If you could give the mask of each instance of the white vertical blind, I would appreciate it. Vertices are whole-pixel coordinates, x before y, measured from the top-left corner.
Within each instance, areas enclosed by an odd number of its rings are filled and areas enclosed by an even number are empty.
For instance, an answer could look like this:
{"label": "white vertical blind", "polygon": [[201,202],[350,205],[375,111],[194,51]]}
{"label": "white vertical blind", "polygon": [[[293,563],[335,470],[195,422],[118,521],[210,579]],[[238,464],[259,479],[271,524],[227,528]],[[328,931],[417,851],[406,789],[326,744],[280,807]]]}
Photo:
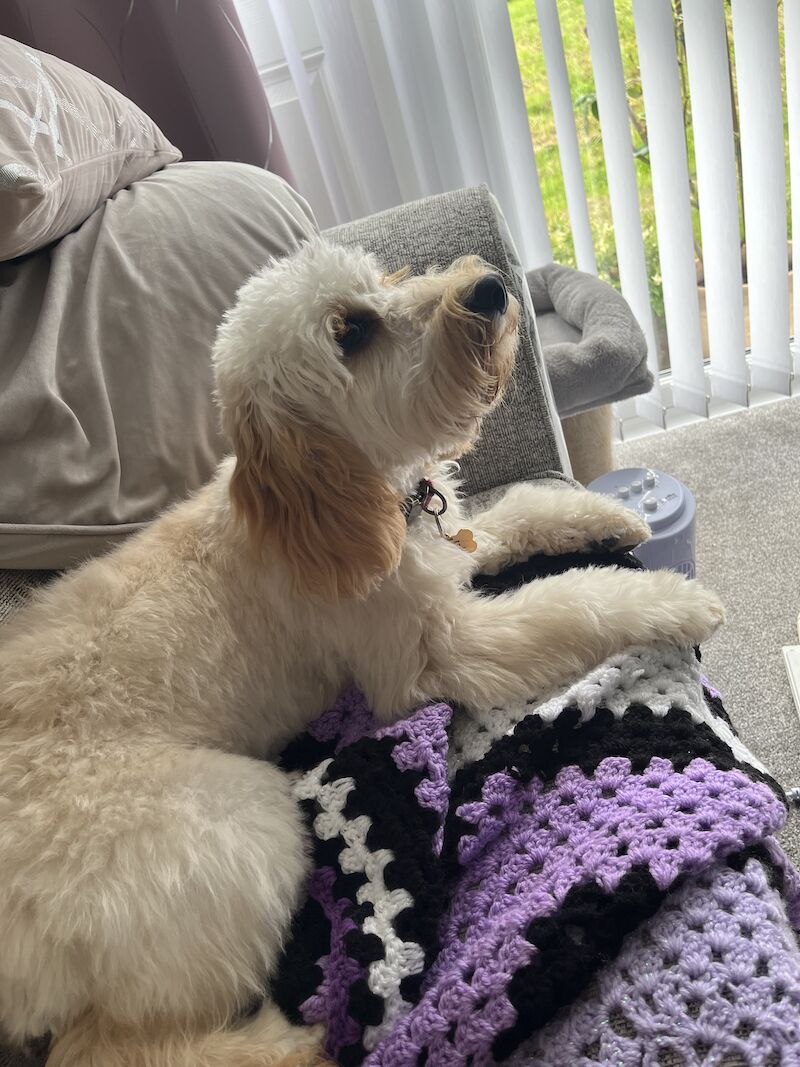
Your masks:
{"label": "white vertical blind", "polygon": [[[789,138],[790,177],[792,214],[792,231],[793,253],[795,244],[800,251],[800,0],[784,0],[784,35],[786,84]],[[800,373],[800,266],[793,263],[793,329],[795,353],[795,373]]]}
{"label": "white vertical blind", "polygon": [[[549,261],[552,255],[515,47],[506,4],[478,0],[288,0],[260,0],[273,19],[272,35],[277,37],[314,154],[337,221],[466,185],[486,182],[498,198],[526,269]],[[296,22],[317,29],[322,57],[317,82],[309,75],[293,29]],[[247,18],[251,26],[259,23],[250,3]],[[302,190],[302,167],[296,168]],[[327,121],[328,109],[335,122]]]}
{"label": "white vertical blind", "polygon": [[457,187],[463,180],[460,156],[449,117],[440,68],[424,3],[407,4],[400,0],[383,0],[373,6],[380,26],[396,94],[419,173],[425,189],[447,189]]}
{"label": "white vertical blind", "polygon": [[775,3],[732,0],[733,25],[741,142],[751,348],[751,380],[753,386],[789,395],[791,363],[789,347],[787,224],[784,145],[777,7]]}
{"label": "white vertical blind", "polygon": [[[425,195],[430,191],[425,186],[418,168],[415,154],[391,73],[387,50],[381,25],[373,3],[368,0],[357,0],[352,5],[353,17],[364,63],[368,72],[369,82],[363,90],[373,94],[390,149],[403,203]],[[360,131],[349,122],[347,127],[351,137],[359,137]],[[329,17],[336,18],[335,11],[331,11]]]}
{"label": "white vertical blind", "polygon": [[707,415],[707,407],[695,265],[687,154],[671,0],[632,0],[646,117],[659,253],[672,375],[673,398],[679,406],[700,415]]}
{"label": "white vertical blind", "polygon": [[575,121],[575,116],[556,0],[535,0],[558,143],[561,169],[563,176],[574,249],[578,269],[597,275],[597,269]]}
{"label": "white vertical blind", "polygon": [[656,379],[656,386],[647,396],[637,398],[637,413],[660,425],[663,421],[658,374],[658,359],[649,294],[638,194],[623,69],[613,0],[584,0],[584,5],[596,91],[622,292],[630,304],[646,336],[648,347],[648,364]]}
{"label": "white vertical blind", "polygon": [[740,243],[738,186],[733,126],[727,34],[723,5],[705,0],[683,0],[684,31],[687,55],[702,240],[703,263],[712,393],[739,406],[748,402],[748,375],[746,363]]}
{"label": "white vertical blind", "polygon": [[477,110],[468,57],[464,48],[453,46],[453,35],[458,32],[449,0],[425,0],[425,7],[442,79],[447,108],[448,121],[452,128],[460,155],[464,184],[473,185],[485,180],[490,168],[486,145],[483,138],[475,136],[475,118]]}
{"label": "white vertical blind", "polygon": [[310,0],[311,10],[318,29],[328,74],[327,89],[336,114],[358,131],[358,136],[347,138],[347,145],[353,164],[353,178],[357,185],[357,194],[361,201],[360,214],[376,212],[401,202],[403,198],[391,146],[380,113],[370,79],[368,67],[349,0]]}
{"label": "white vertical blind", "polygon": [[477,113],[477,126],[486,145],[490,169],[490,184],[508,216],[512,232],[520,247],[520,254],[527,267],[541,266],[553,258],[536,165],[516,49],[506,3],[486,3],[480,0],[440,0],[448,3],[460,34],[461,46],[470,63],[470,73]]}
{"label": "white vertical blind", "polygon": [[293,27],[287,11],[281,0],[268,0],[270,8],[286,61],[293,79],[305,122],[321,167],[333,210],[338,221],[344,221],[348,216],[347,202],[333,157],[330,142],[314,101],[302,56],[296,41]]}
{"label": "white vertical blind", "polygon": [[[785,156],[778,29],[779,0],[732,0],[737,99],[733,99],[725,0],[682,0],[703,260],[703,301],[699,305],[684,110],[686,103],[671,0],[632,0],[640,71],[624,69],[613,0],[583,0],[621,287],[646,335],[649,367],[657,378],[653,392],[619,408],[618,418],[636,413],[662,426],[665,399],[700,415],[707,415],[707,394],[743,406],[750,402],[750,387],[786,394],[791,390],[792,355],[789,334]],[[344,219],[464,185],[486,182],[498,198],[527,269],[544,263],[552,253],[510,17],[505,0],[237,0],[266,59],[261,66],[266,86],[282,85],[277,112],[292,123],[292,149],[312,164],[310,182],[324,214]],[[577,267],[596,273],[595,252],[557,0],[527,0],[538,19]],[[658,344],[662,323],[653,315],[631,132],[629,84],[641,74],[672,386],[661,390]],[[783,0],[790,169],[793,187],[793,232],[800,234],[800,0]],[[740,244],[739,196],[745,209],[751,358],[746,355]],[[794,357],[800,373],[800,269],[794,281]],[[735,131],[738,120],[743,181],[740,189]],[[704,364],[702,315],[707,327],[709,365]]]}

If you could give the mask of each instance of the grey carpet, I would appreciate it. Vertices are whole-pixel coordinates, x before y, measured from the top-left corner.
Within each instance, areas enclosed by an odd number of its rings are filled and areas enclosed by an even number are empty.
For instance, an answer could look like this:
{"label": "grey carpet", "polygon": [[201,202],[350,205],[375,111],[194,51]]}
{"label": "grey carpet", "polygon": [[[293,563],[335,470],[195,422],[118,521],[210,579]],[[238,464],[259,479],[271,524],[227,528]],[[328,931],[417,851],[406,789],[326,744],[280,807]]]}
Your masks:
{"label": "grey carpet", "polygon": [[[800,398],[793,399],[616,446],[617,467],[651,466],[674,475],[694,490],[698,506],[696,558],[698,577],[719,593],[727,608],[727,622],[704,650],[703,665],[710,679],[723,693],[726,705],[741,736],[785,787],[800,786],[800,719],[794,705],[781,653],[782,646],[798,643],[797,620],[800,609]],[[783,844],[794,861],[800,864],[800,817],[794,815],[782,836]]]}

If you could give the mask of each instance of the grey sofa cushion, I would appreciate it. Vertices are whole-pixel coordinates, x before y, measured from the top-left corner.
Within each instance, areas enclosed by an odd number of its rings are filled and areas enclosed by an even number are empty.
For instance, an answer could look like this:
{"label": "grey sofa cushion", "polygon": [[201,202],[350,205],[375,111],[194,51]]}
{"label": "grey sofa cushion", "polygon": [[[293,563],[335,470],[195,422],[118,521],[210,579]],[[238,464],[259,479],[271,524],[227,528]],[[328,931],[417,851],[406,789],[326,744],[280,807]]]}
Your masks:
{"label": "grey sofa cushion", "polygon": [[527,273],[527,279],[534,307],[546,365],[552,386],[559,415],[563,417],[649,391],[654,379],[647,365],[647,347],[645,338],[626,300],[611,286],[592,275],[552,263]]}
{"label": "grey sofa cushion", "polygon": [[445,266],[460,255],[478,254],[501,271],[525,308],[515,374],[501,406],[485,421],[477,447],[460,461],[466,490],[470,494],[549,473],[552,477],[563,477],[569,463],[536,336],[530,298],[518,257],[496,200],[484,185],[416,201],[328,231],[325,236],[344,245],[361,246],[374,253],[390,271],[407,265],[417,274],[434,265]]}
{"label": "grey sofa cushion", "polygon": [[24,568],[64,567],[103,550],[146,524],[165,507],[208,480],[227,447],[220,434],[212,393],[210,349],[218,322],[242,282],[272,255],[286,255],[317,230],[305,202],[281,179],[259,168],[233,163],[177,163],[115,194],[75,231],[50,248],[0,268],[0,566]]}

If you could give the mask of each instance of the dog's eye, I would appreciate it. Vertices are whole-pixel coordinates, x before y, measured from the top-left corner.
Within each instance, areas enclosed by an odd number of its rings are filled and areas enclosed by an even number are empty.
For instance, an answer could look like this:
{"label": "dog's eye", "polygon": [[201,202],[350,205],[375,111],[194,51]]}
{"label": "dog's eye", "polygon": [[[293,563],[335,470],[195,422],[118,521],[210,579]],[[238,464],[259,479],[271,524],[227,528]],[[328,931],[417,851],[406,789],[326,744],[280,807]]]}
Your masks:
{"label": "dog's eye", "polygon": [[334,322],[334,333],[338,344],[346,356],[354,354],[363,348],[369,340],[374,330],[375,324],[375,319],[367,314],[356,314],[336,315]]}

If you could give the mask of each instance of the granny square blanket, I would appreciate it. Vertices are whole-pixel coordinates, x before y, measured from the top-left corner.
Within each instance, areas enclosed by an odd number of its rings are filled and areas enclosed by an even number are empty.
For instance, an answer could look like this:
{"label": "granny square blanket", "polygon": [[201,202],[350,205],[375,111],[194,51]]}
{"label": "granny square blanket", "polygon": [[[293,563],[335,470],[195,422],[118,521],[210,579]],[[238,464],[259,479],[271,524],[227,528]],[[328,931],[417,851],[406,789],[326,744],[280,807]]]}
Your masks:
{"label": "granny square blanket", "polygon": [[[734,731],[718,693],[704,680],[696,654],[657,642],[616,655],[561,693],[535,695],[524,704],[471,711],[432,703],[389,728],[377,728],[361,693],[351,689],[284,753],[284,766],[296,773],[296,794],[305,811],[314,847],[314,874],[270,993],[291,1019],[325,1025],[327,1055],[345,1067],[477,1067],[502,1061],[546,1067],[719,1067],[800,1065],[800,879],[773,836],[787,816],[784,794]],[[484,584],[487,595],[579,561],[532,561]],[[596,562],[632,565],[628,557],[608,557]]]}

